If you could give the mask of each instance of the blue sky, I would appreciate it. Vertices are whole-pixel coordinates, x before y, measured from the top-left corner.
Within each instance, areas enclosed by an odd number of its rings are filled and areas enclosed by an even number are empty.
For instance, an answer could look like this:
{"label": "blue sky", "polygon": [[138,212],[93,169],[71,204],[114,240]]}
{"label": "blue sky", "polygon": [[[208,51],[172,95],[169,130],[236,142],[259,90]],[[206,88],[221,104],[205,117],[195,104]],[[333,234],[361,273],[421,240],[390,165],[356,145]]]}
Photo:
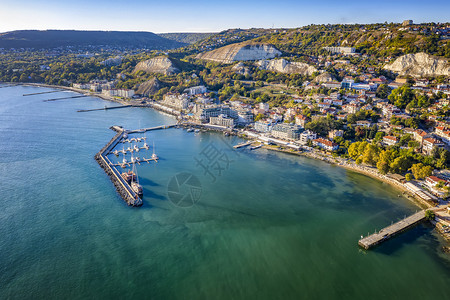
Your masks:
{"label": "blue sky", "polygon": [[426,22],[450,22],[450,1],[394,1],[379,0],[375,1],[337,1],[323,0],[319,1],[265,0],[242,1],[232,0],[212,1],[196,0],[176,1],[130,0],[90,0],[69,1],[63,0],[0,0],[0,32],[22,29],[67,29],[90,30],[149,31],[158,33],[163,32],[213,32],[233,28],[271,27],[280,28],[291,28],[311,24],[399,22],[405,19],[413,19],[415,23]]}

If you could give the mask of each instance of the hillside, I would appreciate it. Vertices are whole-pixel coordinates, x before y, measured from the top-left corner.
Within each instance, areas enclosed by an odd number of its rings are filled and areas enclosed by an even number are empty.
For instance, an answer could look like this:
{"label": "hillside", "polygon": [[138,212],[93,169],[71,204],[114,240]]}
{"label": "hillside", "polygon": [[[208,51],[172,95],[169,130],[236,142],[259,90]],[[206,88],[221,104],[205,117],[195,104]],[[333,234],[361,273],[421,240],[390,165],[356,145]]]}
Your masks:
{"label": "hillside", "polygon": [[196,56],[197,59],[207,60],[224,63],[232,63],[236,61],[245,61],[266,59],[270,59],[281,55],[281,52],[271,45],[262,43],[236,43],[213,50],[208,52],[202,53]]}
{"label": "hillside", "polygon": [[203,51],[215,49],[222,46],[242,41],[271,44],[286,54],[302,56],[307,55],[323,55],[327,53],[322,47],[337,46],[355,47],[357,52],[364,54],[372,54],[378,57],[396,57],[406,54],[423,52],[434,55],[450,58],[450,38],[449,23],[437,25],[433,23],[412,25],[407,27],[393,23],[386,24],[328,25],[310,25],[293,29],[240,29],[228,30],[211,36],[195,44],[193,48]]}
{"label": "hillside", "polygon": [[160,33],[162,34],[158,34],[158,36],[184,44],[193,44],[203,40],[215,34],[216,33]]}
{"label": "hillside", "polygon": [[385,66],[384,68],[399,74],[400,75],[408,75],[418,77],[430,77],[442,75],[446,76],[450,76],[450,64],[447,59],[441,59],[433,57],[424,53],[419,53],[415,54],[409,54],[402,56],[398,58],[391,64]]}
{"label": "hillside", "polygon": [[172,75],[180,72],[180,71],[173,63],[170,59],[164,56],[159,56],[161,57],[157,57],[146,60],[138,63],[135,68],[133,72],[142,71],[149,73],[158,73],[166,75]]}
{"label": "hillside", "polygon": [[0,48],[10,49],[11,48],[28,48],[43,49],[72,46],[72,47],[101,46],[132,48],[142,48],[159,50],[176,48],[184,46],[187,44],[175,41],[162,37],[150,32],[100,31],[53,30],[47,30],[43,31],[35,30],[22,30],[3,33],[0,33]]}

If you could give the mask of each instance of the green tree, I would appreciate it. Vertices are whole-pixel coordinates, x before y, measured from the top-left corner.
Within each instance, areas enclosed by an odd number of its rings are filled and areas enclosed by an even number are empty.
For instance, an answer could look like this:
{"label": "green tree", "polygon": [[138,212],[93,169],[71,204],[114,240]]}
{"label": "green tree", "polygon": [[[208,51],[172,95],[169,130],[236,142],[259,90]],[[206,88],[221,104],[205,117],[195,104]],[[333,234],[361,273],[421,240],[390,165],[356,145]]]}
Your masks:
{"label": "green tree", "polygon": [[405,85],[403,86],[393,90],[391,94],[390,94],[388,98],[390,102],[399,108],[405,108],[414,98],[414,93],[409,86]]}
{"label": "green tree", "polygon": [[382,85],[378,86],[376,93],[376,96],[382,99],[386,99],[390,95],[392,90],[389,86],[385,84],[380,84]]}
{"label": "green tree", "polygon": [[381,131],[380,131],[376,133],[375,136],[375,141],[381,141],[385,135],[385,132]]}
{"label": "green tree", "polygon": [[390,169],[392,173],[395,173],[402,174],[408,170],[411,165],[410,161],[407,157],[403,156],[398,156],[400,157],[395,158],[393,162],[390,165]]}
{"label": "green tree", "polygon": [[379,154],[378,153],[378,148],[377,146],[372,144],[368,144],[365,148],[362,157],[363,162],[370,165],[375,166],[378,159]]}
{"label": "green tree", "polygon": [[430,166],[426,166],[422,163],[420,163],[412,165],[411,170],[412,173],[416,179],[423,179],[431,175],[433,170],[434,169]]}
{"label": "green tree", "polygon": [[425,213],[425,218],[429,221],[431,221],[435,219],[435,215],[434,211],[430,210],[426,210]]}
{"label": "green tree", "polygon": [[407,181],[411,181],[412,179],[413,178],[411,173],[407,173],[405,176],[405,178]]}

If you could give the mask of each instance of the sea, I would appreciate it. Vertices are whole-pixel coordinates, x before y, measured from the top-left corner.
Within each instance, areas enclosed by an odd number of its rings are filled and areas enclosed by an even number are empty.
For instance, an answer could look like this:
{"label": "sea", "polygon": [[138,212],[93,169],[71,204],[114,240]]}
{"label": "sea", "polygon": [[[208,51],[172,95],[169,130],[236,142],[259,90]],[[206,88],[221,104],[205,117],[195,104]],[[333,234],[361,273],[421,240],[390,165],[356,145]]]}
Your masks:
{"label": "sea", "polygon": [[[22,96],[54,90],[40,87],[0,85],[0,299],[448,299],[450,283],[450,256],[442,251],[443,241],[430,224],[423,224],[396,237],[369,251],[359,248],[357,243],[361,236],[378,230],[415,212],[418,208],[390,185],[340,167],[303,157],[261,149],[232,148],[243,140],[211,132],[190,132],[177,128],[157,130],[134,134],[129,137],[145,137],[150,148],[133,154],[142,158],[150,158],[153,152],[159,156],[159,161],[134,165],[144,192],[142,208],[128,207],[121,198],[109,178],[93,157],[116,134],[109,127],[118,125],[130,130],[177,123],[175,118],[149,108],[127,108],[81,112],[76,110],[101,108],[118,104],[91,97],[43,101],[77,95],[69,91]],[[123,154],[108,156],[115,163],[123,162]],[[131,144],[121,142],[116,149],[127,148]]]}

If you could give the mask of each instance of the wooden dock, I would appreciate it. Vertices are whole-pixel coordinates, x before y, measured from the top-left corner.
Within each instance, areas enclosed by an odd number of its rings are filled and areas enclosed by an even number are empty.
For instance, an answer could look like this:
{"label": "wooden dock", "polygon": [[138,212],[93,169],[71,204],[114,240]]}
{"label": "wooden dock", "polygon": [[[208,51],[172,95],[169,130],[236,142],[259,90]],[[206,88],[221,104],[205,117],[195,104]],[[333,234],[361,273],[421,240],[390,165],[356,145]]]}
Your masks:
{"label": "wooden dock", "polygon": [[361,247],[367,250],[400,233],[408,229],[413,227],[421,222],[425,219],[425,210],[422,210],[400,221],[382,229],[378,233],[376,232],[373,234],[367,236],[360,239],[358,243]]}
{"label": "wooden dock", "polygon": [[77,110],[77,112],[87,112],[103,110],[115,109],[124,108],[132,107],[132,105],[123,105],[121,106],[116,106],[108,107],[93,109],[81,110]]}

